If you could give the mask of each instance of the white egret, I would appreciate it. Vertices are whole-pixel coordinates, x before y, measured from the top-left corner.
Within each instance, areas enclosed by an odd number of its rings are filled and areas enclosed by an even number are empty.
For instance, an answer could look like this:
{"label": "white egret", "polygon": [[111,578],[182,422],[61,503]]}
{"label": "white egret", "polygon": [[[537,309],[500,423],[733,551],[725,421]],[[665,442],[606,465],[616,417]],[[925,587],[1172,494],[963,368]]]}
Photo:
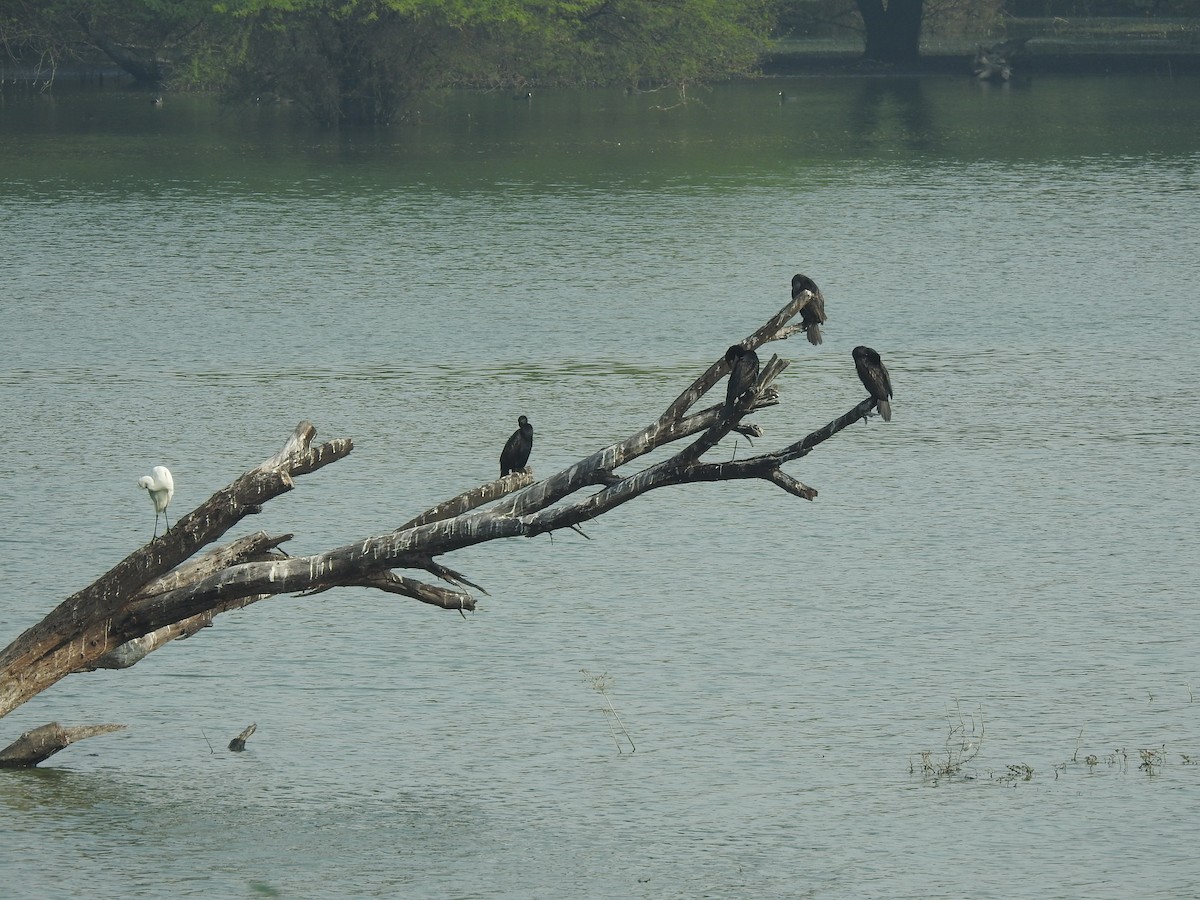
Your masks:
{"label": "white egret", "polygon": [[167,532],[171,528],[166,513],[174,493],[174,486],[172,474],[166,467],[160,465],[153,468],[151,474],[138,478],[138,486],[147,490],[156,513],[154,536],[157,537],[157,529],[158,515],[162,514],[167,523]]}

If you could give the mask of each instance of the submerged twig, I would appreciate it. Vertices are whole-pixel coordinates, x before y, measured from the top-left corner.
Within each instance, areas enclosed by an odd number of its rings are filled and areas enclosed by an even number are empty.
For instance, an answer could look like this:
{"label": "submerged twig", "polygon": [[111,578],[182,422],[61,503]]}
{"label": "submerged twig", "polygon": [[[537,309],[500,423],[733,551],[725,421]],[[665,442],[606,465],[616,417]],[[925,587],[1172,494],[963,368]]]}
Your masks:
{"label": "submerged twig", "polygon": [[584,669],[579,670],[589,682],[594,690],[601,694],[605,704],[602,709],[618,752],[623,754],[623,749],[620,739],[621,734],[631,747],[631,753],[636,752],[636,746],[623,722],[615,709],[607,692],[612,680],[606,672],[596,676]]}

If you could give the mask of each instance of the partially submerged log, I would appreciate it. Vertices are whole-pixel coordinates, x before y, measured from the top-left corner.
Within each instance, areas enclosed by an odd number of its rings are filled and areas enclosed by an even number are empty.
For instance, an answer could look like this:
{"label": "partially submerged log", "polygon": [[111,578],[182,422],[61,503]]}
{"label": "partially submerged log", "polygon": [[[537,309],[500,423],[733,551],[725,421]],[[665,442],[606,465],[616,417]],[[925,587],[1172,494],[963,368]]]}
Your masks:
{"label": "partially submerged log", "polygon": [[246,741],[256,730],[256,724],[251,724],[236,737],[231,740],[228,746],[229,750],[235,752],[243,752],[246,748]]}
{"label": "partially submerged log", "polygon": [[124,729],[124,724],[106,724],[66,727],[54,722],[33,729],[23,734],[0,753],[0,768],[26,768],[33,767],[71,744],[83,739]]}
{"label": "partially submerged log", "polygon": [[[418,515],[397,528],[310,556],[293,558],[278,549],[292,535],[272,536],[259,532],[202,553],[244,517],[259,511],[265,502],[294,488],[294,479],[345,457],[354,447],[348,437],[314,445],[315,427],[302,421],[280,451],[234,481],[56,609],[0,652],[0,718],[68,675],[103,668],[128,668],[169,642],[210,626],[217,615],[281,594],[312,594],[338,587],[370,587],[462,613],[475,610],[479,586],[435,558],[472,545],[502,538],[527,537],[581,525],[651,490],[671,485],[753,478],[765,480],[800,498],[813,500],[818,492],[783,471],[783,465],[807,455],[819,444],[870,413],[875,403],[870,397],[803,438],[778,449],[737,460],[706,462],[702,457],[731,432],[758,438],[764,431],[742,418],[780,402],[775,382],[789,363],[775,355],[762,367],[755,385],[727,409],[720,391],[715,406],[696,406],[730,371],[723,353],[650,425],[537,483],[528,469],[477,486]],[[751,350],[805,331],[802,321],[791,324],[815,295],[803,290],[764,325],[740,343]],[[646,454],[676,442],[683,444],[673,456],[626,476],[616,471]],[[450,586],[446,587],[395,572],[399,569],[425,571]],[[591,486],[600,490],[573,497]]]}

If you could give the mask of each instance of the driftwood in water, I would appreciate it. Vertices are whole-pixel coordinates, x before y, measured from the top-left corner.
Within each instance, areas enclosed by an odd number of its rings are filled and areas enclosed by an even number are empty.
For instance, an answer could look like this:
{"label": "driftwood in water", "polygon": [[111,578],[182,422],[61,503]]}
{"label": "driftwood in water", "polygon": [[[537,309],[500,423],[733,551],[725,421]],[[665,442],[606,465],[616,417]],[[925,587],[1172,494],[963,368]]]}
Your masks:
{"label": "driftwood in water", "polygon": [[104,724],[84,726],[65,727],[55,722],[44,725],[26,732],[6,748],[0,752],[0,767],[9,768],[25,768],[34,766],[73,743],[83,739],[123,729],[127,726],[120,724]]}
{"label": "driftwood in water", "polygon": [[[68,599],[0,652],[0,718],[68,675],[103,668],[126,668],[168,643],[211,625],[215,616],[279,594],[314,593],[337,587],[371,587],[458,612],[474,610],[480,587],[436,559],[458,549],[501,538],[526,537],[579,526],[651,490],[670,485],[755,478],[766,480],[799,497],[812,500],[817,492],[784,472],[782,467],[869,413],[875,403],[870,398],[803,438],[778,449],[734,461],[706,462],[701,457],[731,431],[760,437],[762,429],[742,422],[745,415],[779,403],[774,383],[788,363],[775,355],[763,366],[756,385],[727,411],[723,402],[695,410],[697,403],[729,373],[724,353],[648,426],[538,483],[529,471],[514,473],[472,489],[426,511],[397,528],[315,555],[292,559],[277,548],[292,535],[251,534],[225,546],[200,552],[264,503],[294,487],[294,479],[345,457],[354,446],[348,437],[314,445],[315,428],[303,421],[279,452],[241,476],[91,584]],[[814,295],[804,290],[741,344],[752,349],[803,331],[803,324],[790,324]],[[647,453],[676,442],[684,442],[675,455],[625,477],[616,471]],[[426,572],[448,587],[397,573],[397,569]],[[568,500],[585,488],[601,488]]]}
{"label": "driftwood in water", "polygon": [[231,740],[228,746],[229,750],[235,752],[243,752],[246,748],[246,741],[256,730],[256,724],[251,724],[236,737]]}

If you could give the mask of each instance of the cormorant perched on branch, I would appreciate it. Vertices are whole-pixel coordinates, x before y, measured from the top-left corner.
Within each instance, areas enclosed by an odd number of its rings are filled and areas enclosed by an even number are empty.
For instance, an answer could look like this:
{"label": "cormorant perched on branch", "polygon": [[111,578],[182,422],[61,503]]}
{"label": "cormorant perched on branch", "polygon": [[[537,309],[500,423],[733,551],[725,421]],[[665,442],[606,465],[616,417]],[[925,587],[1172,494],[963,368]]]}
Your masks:
{"label": "cormorant perched on branch", "polygon": [[802,324],[807,327],[807,338],[812,345],[822,344],[822,337],[819,325],[824,324],[826,319],[823,296],[815,282],[803,274],[796,274],[793,278],[791,284],[791,295],[793,299],[802,291],[807,290],[813,292],[813,297],[801,311]]}
{"label": "cormorant perched on branch", "polygon": [[891,421],[891,410],[889,399],[892,395],[892,388],[889,375],[878,353],[872,349],[861,345],[855,347],[852,352],[858,375],[871,397],[877,401],[877,408],[884,421]]}
{"label": "cormorant perched on branch", "polygon": [[754,386],[757,381],[759,373],[759,360],[757,354],[751,349],[736,344],[729,347],[724,357],[731,366],[727,388],[727,394],[724,411],[726,415],[732,410],[738,399]]}
{"label": "cormorant perched on branch", "polygon": [[531,452],[533,441],[533,429],[526,415],[520,415],[518,421],[518,428],[507,441],[502,451],[500,458],[501,477],[524,469],[527,463]]}

